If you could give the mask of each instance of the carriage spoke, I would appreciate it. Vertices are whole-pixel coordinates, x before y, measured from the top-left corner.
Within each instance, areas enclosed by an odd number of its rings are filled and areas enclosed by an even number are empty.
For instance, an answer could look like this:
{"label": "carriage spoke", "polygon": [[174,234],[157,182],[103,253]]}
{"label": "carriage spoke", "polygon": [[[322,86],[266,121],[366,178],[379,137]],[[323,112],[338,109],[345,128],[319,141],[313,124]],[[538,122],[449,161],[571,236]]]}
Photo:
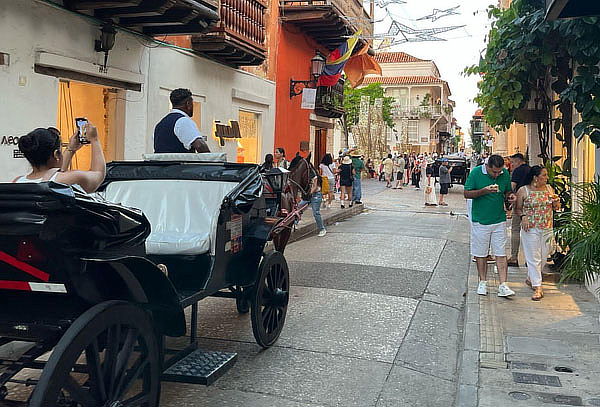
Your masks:
{"label": "carriage spoke", "polygon": [[138,380],[140,376],[148,365],[148,360],[140,357],[121,379],[119,385],[117,389],[116,394],[126,394],[137,379]]}
{"label": "carriage spoke", "polygon": [[100,400],[104,401],[107,399],[105,383],[101,368],[101,364],[97,339],[96,337],[91,344],[87,347],[85,352],[86,356],[86,362],[88,366],[89,374],[91,385],[91,390]]}
{"label": "carriage spoke", "polygon": [[64,388],[69,394],[72,399],[81,405],[81,407],[96,407],[100,405],[100,402],[93,399],[90,393],[85,389],[68,373],[66,380],[64,384]]}
{"label": "carriage spoke", "polygon": [[104,362],[104,375],[107,388],[109,394],[113,394],[116,380],[116,366],[120,345],[120,341],[121,325],[115,325],[108,328],[107,339],[107,343]]}
{"label": "carriage spoke", "polygon": [[113,389],[111,396],[113,398],[119,396],[116,392],[119,388],[122,383],[127,368],[127,364],[132,354],[138,336],[138,332],[135,328],[131,328],[127,330],[127,334],[122,348],[118,355],[115,368],[116,375],[115,376],[115,380],[117,381],[117,385]]}

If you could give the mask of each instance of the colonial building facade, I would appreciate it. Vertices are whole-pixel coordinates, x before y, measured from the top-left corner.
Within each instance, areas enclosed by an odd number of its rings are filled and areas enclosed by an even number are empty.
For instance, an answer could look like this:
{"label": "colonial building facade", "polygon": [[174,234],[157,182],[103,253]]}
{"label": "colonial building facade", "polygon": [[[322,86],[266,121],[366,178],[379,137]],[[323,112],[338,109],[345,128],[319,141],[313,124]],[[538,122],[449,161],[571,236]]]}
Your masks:
{"label": "colonial building facade", "polygon": [[447,82],[443,80],[434,61],[420,59],[402,52],[383,52],[375,55],[382,69],[382,76],[367,76],[362,85],[380,83],[385,91],[385,96],[394,97],[393,117],[395,125],[393,135],[391,139],[391,149],[400,152],[406,151],[425,152],[447,152],[449,141],[451,137],[454,102],[449,99],[451,92]]}
{"label": "colonial building facade", "polygon": [[[245,9],[254,19],[234,19],[222,10],[225,4],[211,1],[128,2],[126,7],[115,7],[114,2],[71,1],[63,3],[41,0],[0,2],[0,94],[4,95],[0,100],[0,177],[3,182],[27,171],[28,165],[18,152],[17,143],[18,137],[37,127],[55,126],[61,130],[64,142],[74,132],[74,117],[86,117],[98,127],[107,160],[136,160],[153,149],[153,127],[170,110],[169,93],[177,87],[189,88],[193,94],[195,105],[194,119],[203,134],[208,136],[210,150],[227,152],[229,161],[258,162],[274,145],[275,101],[275,82],[237,68],[243,64],[260,64],[266,57],[265,47],[258,46],[264,32],[264,7],[255,0]],[[242,139],[227,140],[222,144],[214,135],[215,122],[227,123],[232,120],[240,121]],[[165,46],[151,39],[167,40],[174,34],[190,35],[187,45],[184,41],[172,46]],[[77,168],[89,167],[89,152],[82,149],[73,165]],[[102,45],[110,45],[112,32],[114,43],[108,52],[107,65]],[[221,21],[215,23],[220,13]]]}

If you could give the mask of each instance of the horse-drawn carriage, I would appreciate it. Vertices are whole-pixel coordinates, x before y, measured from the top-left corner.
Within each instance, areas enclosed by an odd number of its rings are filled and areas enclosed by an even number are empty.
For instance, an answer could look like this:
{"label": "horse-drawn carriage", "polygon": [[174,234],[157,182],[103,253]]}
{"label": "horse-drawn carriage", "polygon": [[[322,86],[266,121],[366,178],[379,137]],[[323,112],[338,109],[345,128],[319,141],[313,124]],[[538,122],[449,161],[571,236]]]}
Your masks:
{"label": "horse-drawn carriage", "polygon": [[[34,407],[97,407],[158,406],[161,380],[210,384],[235,363],[236,354],[201,350],[197,346],[198,302],[209,296],[233,298],[240,313],[251,313],[252,329],[257,343],[266,348],[276,342],[284,325],[289,297],[289,273],[283,253],[293,224],[301,215],[297,208],[281,209],[280,204],[286,175],[276,172],[264,177],[256,165],[197,161],[168,161],[117,162],[109,164],[106,179],[95,198],[81,192],[76,188],[55,183],[25,184],[0,184],[0,405],[28,405]],[[167,347],[165,337],[180,337],[189,332],[189,345],[184,349],[172,350]],[[15,357],[5,357],[8,346],[19,349]],[[189,331],[184,310],[190,308]],[[269,194],[263,194],[263,185],[269,185]]]}

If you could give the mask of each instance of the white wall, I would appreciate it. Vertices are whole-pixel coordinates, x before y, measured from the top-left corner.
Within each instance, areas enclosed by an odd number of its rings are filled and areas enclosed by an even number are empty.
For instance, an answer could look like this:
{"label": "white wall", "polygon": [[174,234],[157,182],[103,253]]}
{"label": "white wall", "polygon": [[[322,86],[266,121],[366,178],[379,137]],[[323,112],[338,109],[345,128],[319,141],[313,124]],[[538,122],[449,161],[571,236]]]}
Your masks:
{"label": "white wall", "polygon": [[274,148],[275,96],[275,84],[250,73],[229,68],[215,62],[172,49],[164,48],[156,48],[151,51],[148,93],[148,115],[146,143],[151,146],[154,126],[169,111],[169,91],[179,87],[190,88],[196,101],[200,102],[201,132],[208,135],[208,143],[211,151],[226,151],[230,160],[235,161],[237,144],[235,140],[226,140],[223,149],[217,140],[213,135],[213,124],[216,119],[226,124],[231,120],[237,120],[239,109],[250,111],[260,115],[259,129],[261,142],[258,155],[260,159],[267,153],[272,152]]}
{"label": "white wall", "polygon": [[[137,78],[142,85],[142,92],[122,90],[118,96],[124,105],[121,127],[124,132],[124,159],[140,159],[142,153],[153,151],[153,127],[169,109],[168,90],[179,87],[190,88],[202,105],[202,132],[212,134],[212,120],[237,120],[240,107],[260,114],[261,156],[273,150],[274,128],[274,83],[245,72],[227,67],[197,56],[187,55],[170,48],[148,48],[144,39],[119,30],[114,49],[110,52],[108,76],[119,74]],[[20,136],[37,127],[56,126],[59,78],[34,72],[34,65],[41,55],[57,56],[71,64],[102,64],[104,54],[93,51],[94,41],[99,35],[99,25],[94,21],[34,0],[0,1],[0,52],[10,54],[10,66],[0,66],[0,142],[7,136]],[[9,180],[28,171],[26,159],[12,159],[13,153],[17,146],[0,145],[0,182]],[[235,160],[236,142],[226,141],[230,160]],[[220,150],[215,139],[209,136],[209,146],[215,151]]]}
{"label": "white wall", "polygon": [[[70,13],[32,0],[0,1],[0,52],[10,54],[10,65],[0,67],[0,136],[11,135],[17,136],[25,134],[37,127],[56,126],[58,95],[58,79],[54,77],[38,74],[33,71],[36,60],[41,52],[67,57],[90,63],[100,63],[104,56],[93,51],[93,40],[98,37],[99,28],[82,17],[74,16]],[[130,36],[119,33],[116,39],[115,49],[110,55],[110,66],[136,74],[142,73],[143,61],[146,50],[139,42]],[[0,180],[8,180],[19,174],[23,174],[29,166],[24,159],[12,159],[12,153],[16,146],[0,145]]]}
{"label": "white wall", "polygon": [[434,64],[430,61],[425,61],[423,62],[399,63],[388,63],[380,64],[382,69],[382,76],[438,76]]}

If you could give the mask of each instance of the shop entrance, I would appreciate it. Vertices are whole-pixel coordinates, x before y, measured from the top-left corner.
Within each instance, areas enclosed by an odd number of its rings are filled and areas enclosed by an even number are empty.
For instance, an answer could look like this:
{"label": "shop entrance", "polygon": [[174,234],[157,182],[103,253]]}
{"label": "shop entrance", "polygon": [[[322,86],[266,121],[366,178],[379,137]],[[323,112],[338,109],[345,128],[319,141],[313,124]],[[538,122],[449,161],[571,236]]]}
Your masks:
{"label": "shop entrance", "polygon": [[[122,104],[118,103],[118,89],[80,82],[61,80],[59,86],[57,121],[57,126],[61,133],[62,143],[67,143],[75,130],[75,117],[85,117],[96,126],[105,157],[107,162],[122,159],[124,145],[123,132],[117,131],[117,117],[121,117],[124,112],[120,112]],[[74,156],[70,169],[89,170],[91,162],[91,150],[90,146],[85,146]]]}
{"label": "shop entrance", "polygon": [[239,112],[239,123],[241,138],[237,139],[238,143],[237,150],[237,162],[242,163],[260,163],[259,150],[259,114],[241,110]]}
{"label": "shop entrance", "polygon": [[323,157],[327,152],[327,129],[321,128],[315,128],[315,148],[313,160],[314,164],[317,169]]}

